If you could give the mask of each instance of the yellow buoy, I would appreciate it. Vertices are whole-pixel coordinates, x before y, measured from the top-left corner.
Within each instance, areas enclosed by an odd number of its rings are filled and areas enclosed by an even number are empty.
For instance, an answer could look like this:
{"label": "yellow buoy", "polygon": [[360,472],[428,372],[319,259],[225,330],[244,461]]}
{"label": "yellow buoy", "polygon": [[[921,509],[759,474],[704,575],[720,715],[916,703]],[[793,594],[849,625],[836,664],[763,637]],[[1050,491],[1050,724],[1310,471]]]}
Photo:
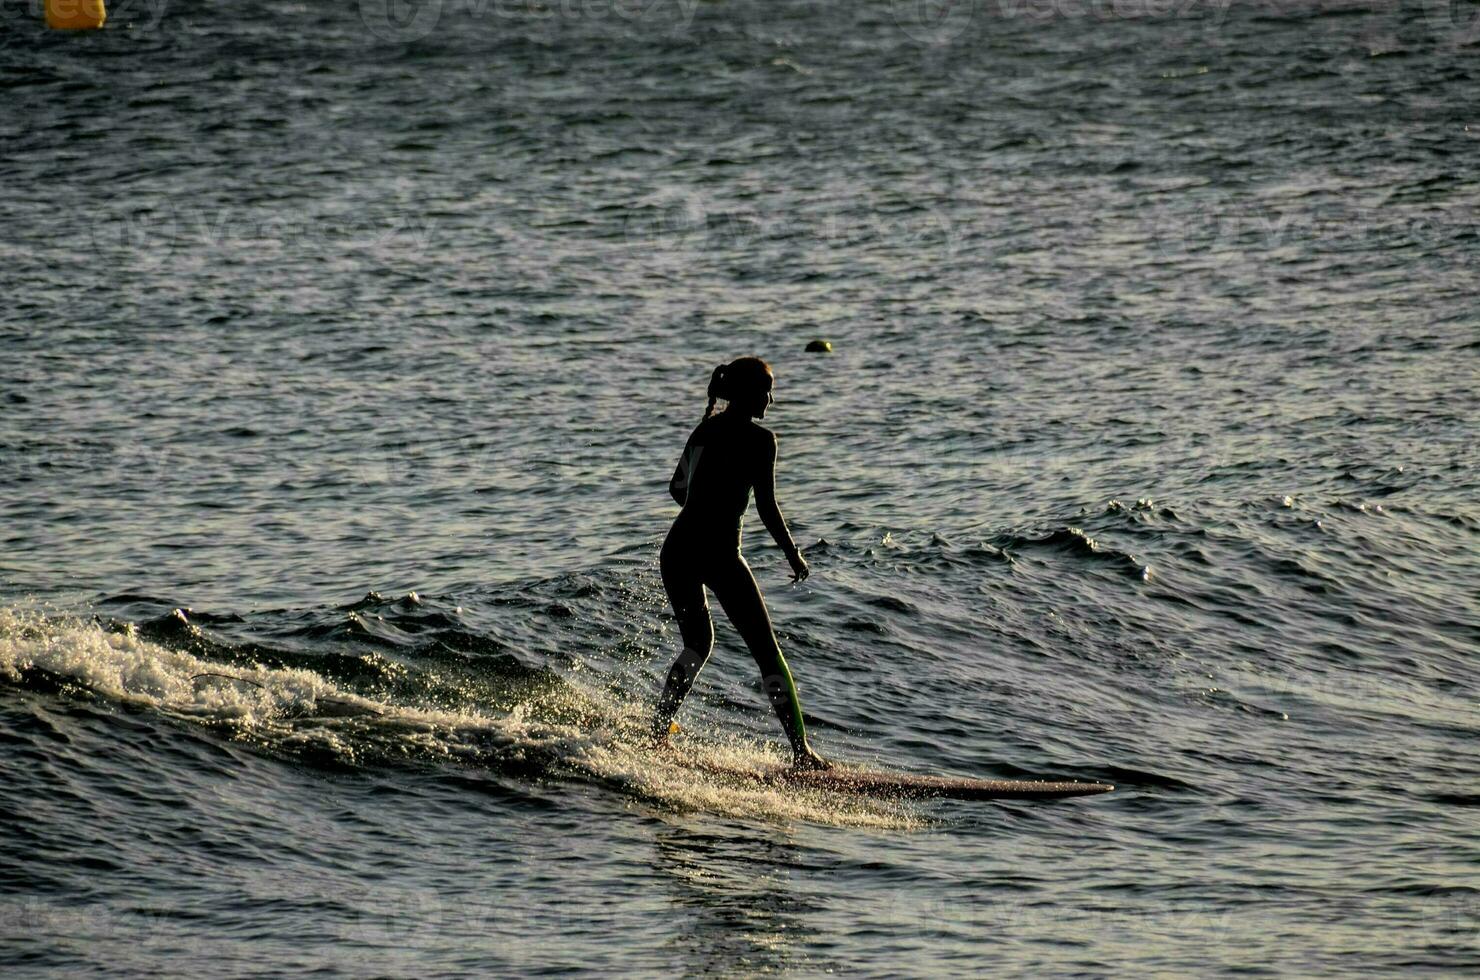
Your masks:
{"label": "yellow buoy", "polygon": [[46,0],[45,9],[48,28],[63,30],[85,30],[101,28],[106,20],[106,11],[103,0]]}

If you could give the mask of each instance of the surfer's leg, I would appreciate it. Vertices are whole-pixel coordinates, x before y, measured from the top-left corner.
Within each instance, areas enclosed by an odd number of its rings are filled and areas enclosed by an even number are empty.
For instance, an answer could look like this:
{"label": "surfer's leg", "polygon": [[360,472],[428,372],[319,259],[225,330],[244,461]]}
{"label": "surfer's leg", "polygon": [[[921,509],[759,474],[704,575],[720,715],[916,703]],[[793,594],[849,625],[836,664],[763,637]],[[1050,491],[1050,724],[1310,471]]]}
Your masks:
{"label": "surfer's leg", "polygon": [[664,549],[660,564],[664,586],[674,610],[684,645],[684,649],[669,671],[653,720],[652,737],[659,742],[667,737],[672,720],[711,652],[714,638],[713,625],[700,576]]}
{"label": "surfer's leg", "polygon": [[791,744],[796,765],[816,769],[826,765],[810,748],[794,680],[777,642],[763,597],[748,566],[738,553],[732,560],[726,559],[706,581],[715,593],[722,607],[747,645],[761,672],[763,687]]}

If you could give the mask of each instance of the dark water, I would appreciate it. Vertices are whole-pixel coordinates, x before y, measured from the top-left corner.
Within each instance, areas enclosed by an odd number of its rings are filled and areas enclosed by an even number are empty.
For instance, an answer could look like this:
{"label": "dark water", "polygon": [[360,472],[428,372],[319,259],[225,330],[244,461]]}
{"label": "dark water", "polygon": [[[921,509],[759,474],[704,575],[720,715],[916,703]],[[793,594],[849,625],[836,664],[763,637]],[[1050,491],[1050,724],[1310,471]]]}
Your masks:
{"label": "dark water", "polygon": [[[5,973],[678,974],[1455,974],[1480,967],[1479,511],[1480,267],[1480,11],[1473,4],[681,3],[381,5],[116,3],[101,34],[44,35],[36,8],[5,5],[0,39],[0,961]],[[664,489],[714,363],[745,352],[775,364],[782,501],[815,572],[801,587],[754,521],[746,544],[799,682],[817,747],[837,758],[929,772],[1107,779],[1116,794],[1059,804],[894,803],[733,785],[642,753],[636,736],[678,642],[656,576],[656,548],[674,511]],[[723,621],[718,650],[682,716],[693,754],[762,766],[783,751],[749,659]]]}

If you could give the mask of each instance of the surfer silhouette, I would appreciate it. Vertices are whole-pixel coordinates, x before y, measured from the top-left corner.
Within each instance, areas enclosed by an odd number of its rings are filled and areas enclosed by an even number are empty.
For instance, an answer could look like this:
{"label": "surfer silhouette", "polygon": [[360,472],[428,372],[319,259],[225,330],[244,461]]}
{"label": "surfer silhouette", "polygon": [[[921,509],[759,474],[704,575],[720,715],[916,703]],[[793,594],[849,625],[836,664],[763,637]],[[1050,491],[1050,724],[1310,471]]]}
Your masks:
{"label": "surfer silhouette", "polygon": [[[666,743],[673,718],[711,652],[715,635],[704,588],[711,590],[757,661],[765,691],[790,742],[795,769],[820,769],[830,767],[809,745],[794,681],[778,644],[762,594],[740,550],[743,520],[753,488],[759,516],[788,559],[796,582],[808,578],[809,568],[792,538],[776,500],[774,478],[778,446],[774,434],[754,420],[763,418],[773,399],[774,375],[769,365],[758,357],[743,357],[715,368],[708,387],[709,402],[702,420],[689,437],[670,483],[670,493],[682,507],[659,553],[662,580],[678,621],[684,649],[670,670],[654,716],[652,732],[655,742]],[[721,399],[727,403],[723,411],[714,411]]]}

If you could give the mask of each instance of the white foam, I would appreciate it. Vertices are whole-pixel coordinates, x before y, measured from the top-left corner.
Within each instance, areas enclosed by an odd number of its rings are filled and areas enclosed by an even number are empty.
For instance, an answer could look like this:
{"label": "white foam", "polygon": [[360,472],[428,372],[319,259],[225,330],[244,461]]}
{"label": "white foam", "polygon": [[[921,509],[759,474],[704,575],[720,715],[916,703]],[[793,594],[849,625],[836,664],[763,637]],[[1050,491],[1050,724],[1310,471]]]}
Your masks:
{"label": "white foam", "polygon": [[326,752],[346,763],[358,763],[372,750],[398,757],[479,763],[534,754],[558,761],[558,768],[618,786],[645,800],[680,810],[765,819],[893,829],[918,827],[926,823],[911,805],[813,789],[769,785],[727,778],[708,769],[755,770],[782,765],[778,749],[739,739],[719,746],[686,738],[684,753],[654,753],[643,744],[646,705],[619,702],[600,690],[581,688],[577,694],[597,707],[601,722],[588,726],[542,722],[539,702],[520,703],[510,712],[496,715],[404,705],[362,697],[307,669],[248,667],[213,662],[142,638],[132,631],[112,632],[93,622],[0,609],[0,677],[16,683],[24,670],[37,668],[70,680],[105,698],[147,707],[186,722],[228,727],[238,738],[285,753]]}
{"label": "white foam", "polygon": [[101,696],[129,703],[145,705],[180,715],[255,722],[312,709],[320,697],[349,701],[356,696],[337,690],[330,682],[308,670],[228,667],[142,639],[134,631],[111,632],[96,624],[73,619],[54,619],[0,608],[0,675],[16,682],[24,669],[37,668],[75,681]]}
{"label": "white foam", "polygon": [[725,774],[774,770],[787,763],[779,748],[738,738],[721,744],[684,738],[680,752],[654,752],[639,742],[592,742],[582,747],[577,760],[603,779],[617,781],[639,796],[683,810],[715,813],[732,816],[882,829],[916,829],[928,824],[917,806],[903,801],[882,800],[839,791],[749,780]]}

